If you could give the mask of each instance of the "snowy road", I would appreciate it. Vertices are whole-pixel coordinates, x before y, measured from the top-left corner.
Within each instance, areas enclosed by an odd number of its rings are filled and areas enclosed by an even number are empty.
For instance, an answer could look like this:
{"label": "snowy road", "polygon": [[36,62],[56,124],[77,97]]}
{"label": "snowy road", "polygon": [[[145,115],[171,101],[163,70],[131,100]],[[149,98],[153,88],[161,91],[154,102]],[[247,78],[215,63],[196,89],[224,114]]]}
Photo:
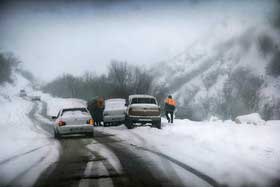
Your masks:
{"label": "snowy road", "polygon": [[[106,133],[102,130],[104,128],[96,128],[94,139],[81,136],[64,137],[64,138],[60,140],[61,148],[61,154],[58,161],[51,165],[41,176],[37,181],[34,186],[46,187],[49,186],[77,186],[81,187],[90,186],[171,186],[193,186],[193,182],[189,182],[189,184],[184,183],[173,168],[183,169],[185,173],[193,178],[195,176],[200,185],[207,186],[220,186],[214,179],[175,159],[154,151],[135,146],[127,141],[125,141],[112,134]],[[51,129],[45,129],[49,131]]]}
{"label": "snowy road", "polygon": [[[32,102],[28,100],[15,97],[12,109],[9,104],[6,109],[7,118],[12,125],[6,126],[8,134],[2,133],[2,150],[7,150],[1,155],[0,166],[0,186],[46,187],[51,186],[75,186],[79,187],[98,186],[184,186],[198,187],[205,186],[227,186],[231,187],[248,186],[267,186],[274,187],[279,186],[280,171],[279,146],[279,121],[271,121],[264,125],[257,126],[251,125],[238,125],[231,121],[226,122],[218,121],[193,122],[188,120],[175,120],[175,124],[170,125],[163,119],[163,130],[145,126],[129,130],[124,125],[113,127],[95,127],[95,138],[89,138],[82,136],[75,136],[65,137],[59,141],[53,138],[53,130],[52,123],[47,116],[63,103],[70,100],[54,98],[49,98],[45,96],[42,102]],[[17,133],[20,127],[21,133],[11,138],[12,132]],[[77,101],[70,99],[71,103]]]}
{"label": "snowy road", "polygon": [[[36,186],[105,186],[182,186],[176,179],[172,180],[162,175],[158,168],[153,164],[152,160],[147,159],[146,153],[139,151],[133,150],[134,148],[124,144],[120,140],[116,140],[113,136],[97,132],[93,142],[91,139],[76,137],[78,138],[68,138],[61,140],[62,150],[61,156],[58,162],[47,170],[41,177],[35,185]],[[110,149],[106,151],[113,151],[108,155],[103,155],[98,151],[100,146],[105,146]],[[121,168],[116,168],[113,164],[119,160]],[[110,157],[112,152],[118,159],[114,160]],[[95,144],[94,146],[90,146],[90,144]]]}
{"label": "snowy road", "polygon": [[[132,145],[128,145],[120,140],[116,140],[113,135],[104,134],[97,131],[95,139],[96,142],[92,143],[92,140],[84,138],[66,138],[61,141],[62,149],[62,154],[58,162],[51,166],[41,177],[38,181],[35,186],[101,186],[194,186],[192,185],[183,184],[181,180],[172,168],[177,166],[168,167],[171,165],[176,165],[185,169],[191,175],[197,175],[198,179],[200,178],[202,186],[220,186],[217,182],[206,175],[178,161],[163,154],[140,148],[135,147]],[[119,159],[121,166],[121,171],[114,167],[112,161],[110,157],[107,157],[90,148],[90,144],[100,144],[107,147]],[[160,169],[156,160],[160,160],[165,167]]]}
{"label": "snowy road", "polygon": [[[35,114],[39,115],[40,110],[38,108],[41,104],[37,102],[33,103],[26,99],[20,99],[15,102],[13,107],[8,107],[11,108],[11,113],[13,117],[10,121],[8,128],[5,128],[7,133],[2,135],[2,146],[8,147],[2,152],[1,156],[5,158],[0,160],[0,186],[32,186],[37,177],[39,177],[40,173],[44,171],[48,165],[57,159],[59,144],[53,137],[51,131],[47,131],[41,128],[44,127],[50,129],[51,126],[46,126],[40,121],[36,119]],[[25,115],[24,114],[27,110],[25,106],[32,107],[29,113]],[[23,134],[18,134],[19,131]]]}

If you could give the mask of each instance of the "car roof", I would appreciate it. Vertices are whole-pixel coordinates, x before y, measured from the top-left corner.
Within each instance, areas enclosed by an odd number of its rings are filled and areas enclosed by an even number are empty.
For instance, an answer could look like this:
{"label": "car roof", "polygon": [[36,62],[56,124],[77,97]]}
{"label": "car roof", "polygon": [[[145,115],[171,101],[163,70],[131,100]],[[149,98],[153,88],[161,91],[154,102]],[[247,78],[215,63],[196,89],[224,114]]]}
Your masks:
{"label": "car roof", "polygon": [[106,102],[110,102],[121,101],[122,102],[126,100],[122,98],[111,98],[113,99],[108,99],[104,101]]}

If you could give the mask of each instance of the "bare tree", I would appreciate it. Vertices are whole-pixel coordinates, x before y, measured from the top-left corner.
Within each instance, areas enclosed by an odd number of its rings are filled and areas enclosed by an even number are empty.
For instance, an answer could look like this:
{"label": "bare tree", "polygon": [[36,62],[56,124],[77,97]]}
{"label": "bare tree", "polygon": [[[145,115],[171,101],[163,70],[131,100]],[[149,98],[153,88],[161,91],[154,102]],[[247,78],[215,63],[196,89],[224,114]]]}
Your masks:
{"label": "bare tree", "polygon": [[0,53],[0,84],[4,82],[12,82],[12,72],[13,68],[15,69],[21,62],[11,53]]}
{"label": "bare tree", "polygon": [[132,77],[132,75],[128,65],[126,62],[116,61],[115,60],[110,63],[109,68],[108,78],[111,84],[114,89],[114,96],[119,96],[126,97],[129,95],[128,88],[129,83]]}

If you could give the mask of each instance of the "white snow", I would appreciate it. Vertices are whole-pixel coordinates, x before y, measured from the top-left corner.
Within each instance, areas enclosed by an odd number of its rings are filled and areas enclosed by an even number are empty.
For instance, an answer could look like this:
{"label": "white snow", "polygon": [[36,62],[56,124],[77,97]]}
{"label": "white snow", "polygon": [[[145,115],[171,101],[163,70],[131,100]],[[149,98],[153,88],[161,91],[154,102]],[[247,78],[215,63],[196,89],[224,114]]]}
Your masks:
{"label": "white snow", "polygon": [[117,111],[121,110],[125,111],[126,110],[125,101],[126,103],[125,99],[107,99],[109,100],[105,100],[105,108],[104,112],[109,111]]}
{"label": "white snow", "polygon": [[113,134],[120,138],[129,144],[155,151],[165,154],[182,162],[213,178],[221,184],[225,184],[231,186],[241,186],[245,185],[256,186],[267,186],[277,178],[279,181],[280,171],[280,148],[279,143],[280,125],[280,121],[269,121],[265,123],[268,125],[258,125],[256,126],[251,124],[241,125],[229,120],[225,121],[217,120],[198,122],[187,120],[175,120],[174,124],[169,124],[162,118],[163,124],[162,130],[151,128],[147,126],[135,128],[128,131],[124,125],[116,127],[104,128],[99,129],[105,132]]}
{"label": "white snow", "polygon": [[53,138],[39,127],[38,125],[34,124],[28,116],[29,113],[33,107],[33,103],[26,98],[19,97],[19,93],[20,89],[25,89],[28,94],[33,91],[28,80],[24,79],[22,76],[15,74],[14,84],[6,84],[0,86],[0,129],[1,127],[0,136],[0,148],[1,152],[0,157],[0,185],[5,186],[9,185],[14,186],[31,186],[43,170],[47,168],[50,164],[57,160],[59,146]]}
{"label": "white snow", "polygon": [[[173,124],[168,124],[165,119],[162,119],[163,128],[161,130],[147,126],[139,127],[129,130],[123,125],[115,127],[99,128],[97,129],[106,133],[113,134],[123,143],[136,148],[143,148],[161,153],[177,160],[203,173],[216,180],[218,183],[230,186],[266,186],[280,177],[280,148],[279,144],[280,140],[279,136],[280,132],[280,121],[263,121],[258,114],[249,114],[251,115],[239,116],[238,118],[242,124],[238,124],[230,120],[224,121],[220,120],[216,117],[211,117],[209,121],[196,122],[188,120],[175,120]],[[47,102],[48,106],[47,114],[51,116],[56,114],[61,108],[66,106],[73,107],[83,107],[86,105],[85,101],[73,98],[69,99],[54,98],[47,94],[32,90],[27,80],[17,75],[15,84],[11,85],[7,84],[0,87],[0,126],[3,130],[0,131],[0,150],[5,150],[0,153],[0,180],[1,185],[9,185],[20,184],[28,186],[32,185],[39,175],[45,169],[52,163],[58,159],[58,154],[59,146],[57,141],[53,139],[51,135],[39,128],[28,116],[33,107],[33,103],[27,99],[19,97],[18,94],[20,89],[25,89],[28,95],[40,95],[43,102]],[[97,152],[108,159],[109,161],[118,172],[122,173],[122,167],[117,157],[108,148],[98,144],[94,141],[86,147]],[[188,184],[195,186],[201,185],[201,181],[194,175],[190,175],[190,172],[186,172],[182,167],[172,164],[167,167],[173,167],[173,170]],[[35,114],[36,119],[50,125],[53,122],[39,114],[43,107],[39,101],[39,107]],[[86,171],[93,168],[93,164],[89,163]],[[164,168],[160,160],[157,164]],[[147,151],[151,155],[155,153]],[[156,154],[155,159],[160,157]]]}
{"label": "white snow", "polygon": [[[129,130],[123,125],[115,127],[97,128],[95,129],[106,133],[113,134],[121,141],[129,146],[145,148],[162,153],[198,170],[214,179],[221,184],[225,184],[229,186],[240,186],[249,184],[255,186],[267,186],[277,178],[279,181],[280,171],[280,147],[279,145],[280,121],[267,121],[263,126],[263,121],[256,117],[258,114],[250,114],[247,119],[257,121],[257,126],[252,123],[244,125],[238,124],[231,120],[223,121],[215,117],[211,117],[209,121],[196,122],[188,120],[175,120],[173,124],[168,124],[164,118],[162,119],[163,123],[163,127],[161,130],[147,126],[139,127]],[[122,167],[117,157],[107,148],[94,141],[86,147],[96,151],[103,156],[107,158],[117,171],[122,172]],[[172,164],[167,167],[174,167],[173,169],[182,180],[193,186],[200,186],[202,181],[194,175],[191,175],[179,166]],[[42,98],[45,98],[50,105],[48,107],[48,112],[53,111],[66,102],[71,101],[71,99],[52,98],[44,93]],[[165,168],[160,160],[156,162],[159,166]],[[154,158],[156,161],[158,157],[156,154]],[[94,166],[89,166],[88,170]],[[204,180],[203,186],[206,186]]]}
{"label": "white snow", "polygon": [[[263,126],[263,121],[257,118],[258,114],[252,114],[246,117],[251,120],[253,120],[258,124],[238,124],[232,120],[223,121],[215,117],[211,117],[209,121],[196,122],[188,120],[175,120],[173,124],[168,124],[163,117],[163,127],[161,130],[147,126],[139,127],[129,130],[123,125],[115,127],[103,127],[95,129],[107,133],[112,134],[123,143],[136,148],[139,147],[144,148],[164,154],[192,167],[214,179],[219,183],[231,186],[240,186],[244,185],[257,186],[267,186],[277,178],[279,181],[280,171],[280,147],[279,145],[280,121],[267,121]],[[99,144],[94,141],[86,147],[96,151],[109,160],[116,170],[122,173],[122,167],[116,155],[106,147]],[[193,186],[205,186],[205,182],[202,181],[179,166],[171,164],[169,169],[173,169],[182,180]],[[42,99],[48,103],[48,114],[50,114],[63,105],[68,102],[74,103],[78,100],[69,99],[53,98],[46,94],[42,94]],[[160,158],[154,154],[155,163],[164,168],[168,166],[163,166]],[[94,167],[89,163],[87,170]],[[88,183],[83,180],[80,185],[84,184]],[[154,153],[147,152],[149,155]]]}
{"label": "white snow", "polygon": [[239,124],[247,124],[260,125],[264,125],[265,123],[265,122],[258,113],[253,113],[251,114],[238,116],[235,118],[235,122]]}

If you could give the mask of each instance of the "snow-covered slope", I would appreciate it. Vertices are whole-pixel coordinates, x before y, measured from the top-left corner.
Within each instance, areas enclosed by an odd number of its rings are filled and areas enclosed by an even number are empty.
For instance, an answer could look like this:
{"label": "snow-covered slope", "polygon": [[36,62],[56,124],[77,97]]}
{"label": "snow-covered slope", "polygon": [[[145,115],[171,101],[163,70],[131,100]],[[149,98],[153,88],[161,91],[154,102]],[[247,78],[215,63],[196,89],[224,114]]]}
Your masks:
{"label": "snow-covered slope", "polygon": [[[53,162],[57,160],[59,147],[57,143],[53,140],[52,135],[47,133],[41,129],[39,125],[34,123],[29,115],[31,113],[34,104],[26,98],[19,97],[19,93],[20,89],[25,89],[28,95],[33,92],[30,82],[18,74],[14,73],[14,83],[10,84],[0,85],[0,153],[0,186],[31,186],[43,170]],[[34,112],[39,114],[40,110]]]}
{"label": "snow-covered slope", "polygon": [[[277,58],[280,53],[280,41],[279,32],[268,24],[264,24],[248,26],[241,22],[237,23],[222,24],[215,27],[203,37],[190,46],[183,52],[172,58],[157,64],[153,69],[153,74],[159,75],[156,81],[157,84],[164,85],[175,98],[178,102],[178,111],[177,116],[188,117],[194,119],[204,119],[214,114],[226,118],[231,118],[244,113],[259,112],[267,119],[273,119],[280,118],[280,112],[275,105],[280,105],[280,79],[279,75],[269,73],[269,67],[272,60]],[[229,99],[233,100],[235,98],[236,100],[235,106],[229,103]],[[240,25],[234,31],[236,25]],[[233,24],[235,27],[228,27]]]}

